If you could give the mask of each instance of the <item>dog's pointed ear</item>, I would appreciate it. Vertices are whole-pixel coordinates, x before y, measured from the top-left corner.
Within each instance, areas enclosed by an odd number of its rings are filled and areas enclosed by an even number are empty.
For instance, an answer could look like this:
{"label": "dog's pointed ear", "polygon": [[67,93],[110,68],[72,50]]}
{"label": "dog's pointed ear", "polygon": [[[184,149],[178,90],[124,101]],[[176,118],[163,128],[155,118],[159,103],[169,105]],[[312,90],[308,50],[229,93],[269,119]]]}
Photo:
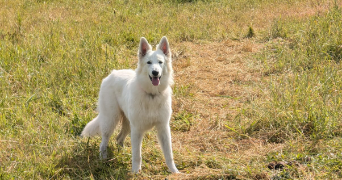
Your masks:
{"label": "dog's pointed ear", "polygon": [[170,50],[168,41],[166,37],[164,35],[160,41],[159,46],[158,44],[158,49],[160,49],[167,57],[171,57],[171,52]]}
{"label": "dog's pointed ear", "polygon": [[138,53],[139,58],[140,58],[144,57],[147,53],[147,52],[151,50],[151,47],[148,42],[143,36],[140,40],[140,43]]}

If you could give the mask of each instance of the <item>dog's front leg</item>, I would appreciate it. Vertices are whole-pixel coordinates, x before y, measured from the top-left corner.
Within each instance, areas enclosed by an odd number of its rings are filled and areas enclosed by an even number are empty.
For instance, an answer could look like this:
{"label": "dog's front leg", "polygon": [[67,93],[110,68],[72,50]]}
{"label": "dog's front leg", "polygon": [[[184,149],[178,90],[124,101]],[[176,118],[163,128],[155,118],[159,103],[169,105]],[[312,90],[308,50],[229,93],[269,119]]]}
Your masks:
{"label": "dog's front leg", "polygon": [[140,129],[132,128],[131,131],[131,137],[132,155],[132,172],[134,173],[138,173],[141,168],[141,160],[142,162],[141,154],[141,150],[143,135],[144,134]]}
{"label": "dog's front leg", "polygon": [[157,127],[158,134],[157,134],[159,142],[161,145],[162,151],[163,151],[166,163],[169,169],[172,173],[179,173],[178,169],[177,169],[173,160],[172,146],[171,143],[171,135],[170,128],[168,124],[162,124],[158,126]]}

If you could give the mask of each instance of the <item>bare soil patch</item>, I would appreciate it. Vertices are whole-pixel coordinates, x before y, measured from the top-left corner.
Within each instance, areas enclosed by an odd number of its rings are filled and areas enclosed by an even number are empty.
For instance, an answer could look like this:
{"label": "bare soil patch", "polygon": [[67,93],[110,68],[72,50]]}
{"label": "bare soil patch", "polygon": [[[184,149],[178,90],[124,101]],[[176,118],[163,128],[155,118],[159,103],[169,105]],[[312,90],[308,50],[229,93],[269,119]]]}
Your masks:
{"label": "bare soil patch", "polygon": [[[231,132],[225,125],[230,122],[234,121],[234,117],[239,113],[243,105],[246,101],[250,101],[252,97],[258,95],[251,85],[261,81],[261,73],[255,71],[251,65],[251,55],[261,50],[264,45],[248,39],[240,41],[229,40],[221,42],[204,42],[198,43],[184,42],[173,46],[175,79],[175,88],[176,92],[180,87],[186,87],[187,93],[175,93],[173,100],[174,119],[179,113],[186,112],[192,114],[191,123],[191,128],[187,131],[173,131],[173,146],[175,151],[182,153],[183,157],[189,157],[189,160],[179,160],[192,162],[196,161],[198,164],[188,167],[192,168],[188,178],[195,177],[200,177],[212,174],[221,174],[226,177],[222,169],[213,167],[207,160],[201,161],[195,159],[200,156],[214,158],[220,165],[222,159],[234,159],[231,163],[244,167],[243,163],[257,156],[263,156],[270,151],[282,147],[281,143],[277,145],[266,144],[261,140],[251,138],[238,140],[231,136]],[[172,119],[171,126],[178,120]],[[183,172],[185,173],[190,169],[186,168]],[[176,178],[178,177],[173,175],[171,177]]]}

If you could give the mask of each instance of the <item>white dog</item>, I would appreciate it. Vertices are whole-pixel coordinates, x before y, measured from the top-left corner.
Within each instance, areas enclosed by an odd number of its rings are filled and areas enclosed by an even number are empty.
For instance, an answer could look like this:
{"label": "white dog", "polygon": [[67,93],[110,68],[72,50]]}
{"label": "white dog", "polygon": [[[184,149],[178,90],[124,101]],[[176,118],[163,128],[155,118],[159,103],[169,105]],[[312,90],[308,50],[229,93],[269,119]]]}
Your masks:
{"label": "white dog", "polygon": [[157,135],[163,151],[167,166],[172,173],[179,173],[174,163],[171,144],[171,136],[169,124],[172,111],[171,106],[171,102],[172,90],[170,86],[173,84],[173,74],[171,54],[168,41],[166,37],[162,38],[158,46],[156,51],[153,51],[151,46],[144,37],[141,37],[138,53],[138,66],[136,70],[113,70],[111,74],[103,80],[100,89],[98,105],[99,115],[87,124],[82,133],[82,136],[90,137],[98,134],[102,136],[102,141],[100,145],[100,156],[103,160],[107,158],[107,148],[108,142],[117,124],[122,120],[122,127],[121,131],[117,137],[118,144],[122,146],[126,136],[131,132],[132,160],[132,172],[137,173],[141,168],[141,149],[143,136],[145,132],[153,127],[157,128]]}

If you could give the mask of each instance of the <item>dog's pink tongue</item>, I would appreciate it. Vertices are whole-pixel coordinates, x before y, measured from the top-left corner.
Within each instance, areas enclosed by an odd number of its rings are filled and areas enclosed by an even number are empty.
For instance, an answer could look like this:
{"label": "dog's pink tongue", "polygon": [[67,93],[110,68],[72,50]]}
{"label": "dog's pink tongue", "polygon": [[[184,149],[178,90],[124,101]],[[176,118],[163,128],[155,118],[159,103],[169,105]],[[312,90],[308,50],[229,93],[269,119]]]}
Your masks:
{"label": "dog's pink tongue", "polygon": [[154,86],[158,86],[159,84],[159,78],[157,77],[153,77],[152,79],[152,83]]}

